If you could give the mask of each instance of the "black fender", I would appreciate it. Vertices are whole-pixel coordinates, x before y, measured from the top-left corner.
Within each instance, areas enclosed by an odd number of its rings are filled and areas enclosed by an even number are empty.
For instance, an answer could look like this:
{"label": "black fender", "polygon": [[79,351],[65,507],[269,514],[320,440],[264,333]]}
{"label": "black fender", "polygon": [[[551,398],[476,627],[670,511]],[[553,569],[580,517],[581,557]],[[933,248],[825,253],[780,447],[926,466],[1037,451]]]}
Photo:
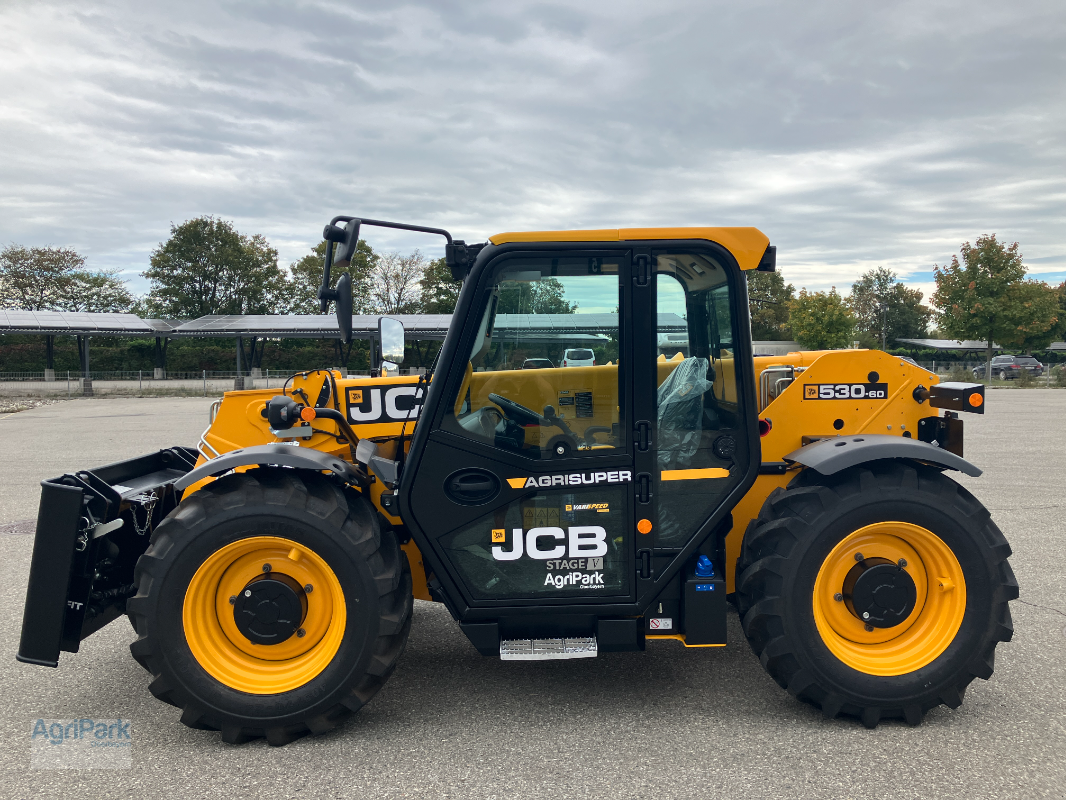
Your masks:
{"label": "black fender", "polygon": [[208,461],[195,468],[174,483],[176,489],[183,490],[204,478],[219,476],[238,467],[270,465],[331,472],[349,484],[366,484],[366,476],[356,470],[352,465],[336,456],[317,450],[279,443],[270,443],[231,451]]}
{"label": "black fender", "polygon": [[857,465],[871,461],[889,459],[902,459],[915,461],[955,470],[974,477],[981,475],[981,470],[963,458],[934,445],[915,439],[883,434],[864,434],[852,436],[840,436],[819,441],[800,448],[785,456],[784,461],[803,465],[825,475],[830,475]]}

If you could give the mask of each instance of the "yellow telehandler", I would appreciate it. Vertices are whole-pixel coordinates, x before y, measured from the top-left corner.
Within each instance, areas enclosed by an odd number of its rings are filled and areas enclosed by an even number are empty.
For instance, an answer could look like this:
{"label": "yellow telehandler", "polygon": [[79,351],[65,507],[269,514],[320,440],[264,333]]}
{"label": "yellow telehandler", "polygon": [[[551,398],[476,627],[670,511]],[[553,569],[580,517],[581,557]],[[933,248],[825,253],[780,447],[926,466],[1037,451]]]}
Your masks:
{"label": "yellow telehandler", "polygon": [[49,667],[106,623],[127,614],[136,632],[131,654],[151,673],[151,693],[177,707],[189,727],[218,730],[229,744],[263,736],[274,746],[331,729],[371,699],[394,669],[409,634],[414,598],[443,603],[479,653],[505,660],[575,659],[660,646],[725,647],[728,607],[735,604],[746,637],[765,669],[787,691],[831,716],[849,715],[871,728],[887,717],[915,724],[935,705],[958,706],[970,681],[992,676],[994,648],[1013,634],[1008,602],[1018,596],[1007,543],[983,505],[949,473],[981,474],[963,456],[963,412],[984,413],[983,385],[945,382],[913,363],[879,351],[851,350],[766,355],[752,352],[745,275],[775,269],[776,248],[755,228],[660,228],[507,233],[470,245],[439,229],[338,215],[329,223],[320,304],[335,303],[341,339],[352,337],[352,290],[348,272],[332,284],[331,271],[349,266],[362,230],[380,225],[446,237],[446,262],[463,287],[446,338],[428,375],[399,375],[406,337],[402,321],[382,316],[375,339],[382,359],[368,378],[322,368],[294,374],[280,391],[226,392],[199,443],[44,481],[18,660]]}

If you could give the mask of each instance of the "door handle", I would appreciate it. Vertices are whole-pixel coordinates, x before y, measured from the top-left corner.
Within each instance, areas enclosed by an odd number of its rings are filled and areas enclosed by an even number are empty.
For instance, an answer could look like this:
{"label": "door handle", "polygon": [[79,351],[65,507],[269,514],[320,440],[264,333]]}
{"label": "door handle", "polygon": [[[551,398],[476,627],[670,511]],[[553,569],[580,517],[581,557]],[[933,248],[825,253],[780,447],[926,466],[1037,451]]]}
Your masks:
{"label": "door handle", "polygon": [[500,483],[498,478],[488,471],[477,468],[473,468],[454,473],[445,481],[444,492],[454,502],[464,505],[479,505],[491,501],[500,491]]}

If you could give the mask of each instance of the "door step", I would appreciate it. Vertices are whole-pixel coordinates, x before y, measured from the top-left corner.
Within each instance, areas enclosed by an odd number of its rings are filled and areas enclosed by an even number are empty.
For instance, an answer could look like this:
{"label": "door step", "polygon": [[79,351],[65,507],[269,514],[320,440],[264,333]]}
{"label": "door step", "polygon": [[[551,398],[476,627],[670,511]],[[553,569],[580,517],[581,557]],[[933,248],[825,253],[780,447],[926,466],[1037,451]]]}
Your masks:
{"label": "door step", "polygon": [[596,637],[572,638],[524,639],[502,640],[500,644],[500,660],[544,660],[586,658],[595,657],[599,654]]}

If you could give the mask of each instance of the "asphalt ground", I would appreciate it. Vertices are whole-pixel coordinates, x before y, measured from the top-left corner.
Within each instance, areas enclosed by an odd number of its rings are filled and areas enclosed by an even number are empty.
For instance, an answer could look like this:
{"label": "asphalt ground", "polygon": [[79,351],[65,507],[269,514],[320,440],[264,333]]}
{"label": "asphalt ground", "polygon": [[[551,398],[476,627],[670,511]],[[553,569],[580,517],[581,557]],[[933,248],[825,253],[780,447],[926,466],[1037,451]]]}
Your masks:
{"label": "asphalt ground", "polygon": [[[191,798],[298,797],[538,797],[935,798],[1066,798],[1066,569],[1061,545],[1066,494],[1066,390],[997,390],[989,392],[986,417],[967,416],[967,456],[986,471],[981,478],[958,477],[987,505],[1012,544],[1022,600],[1012,603],[1015,639],[998,647],[994,678],[972,683],[961,709],[934,709],[917,729],[891,721],[869,731],[852,719],[824,720],[819,712],[791,698],[766,675],[744,640],[735,613],[730,615],[728,648],[687,651],[675,642],[651,642],[646,652],[560,662],[503,662],[478,656],[443,608],[417,601],[412,635],[395,673],[383,690],[341,729],[276,749],[261,741],[238,746],[222,745],[218,733],[185,729],[176,709],[156,701],[148,691],[149,677],[127,652],[134,635],[126,620],[118,620],[85,641],[79,655],[63,654],[59,670],[17,664],[15,658],[32,540],[30,520],[37,514],[38,480],[78,468],[96,466],[173,444],[193,444],[206,423],[208,401],[200,399],[75,400],[6,416],[0,425],[0,797],[144,797]],[[32,770],[28,754],[33,719],[110,716],[133,720],[132,768],[120,770]]]}

